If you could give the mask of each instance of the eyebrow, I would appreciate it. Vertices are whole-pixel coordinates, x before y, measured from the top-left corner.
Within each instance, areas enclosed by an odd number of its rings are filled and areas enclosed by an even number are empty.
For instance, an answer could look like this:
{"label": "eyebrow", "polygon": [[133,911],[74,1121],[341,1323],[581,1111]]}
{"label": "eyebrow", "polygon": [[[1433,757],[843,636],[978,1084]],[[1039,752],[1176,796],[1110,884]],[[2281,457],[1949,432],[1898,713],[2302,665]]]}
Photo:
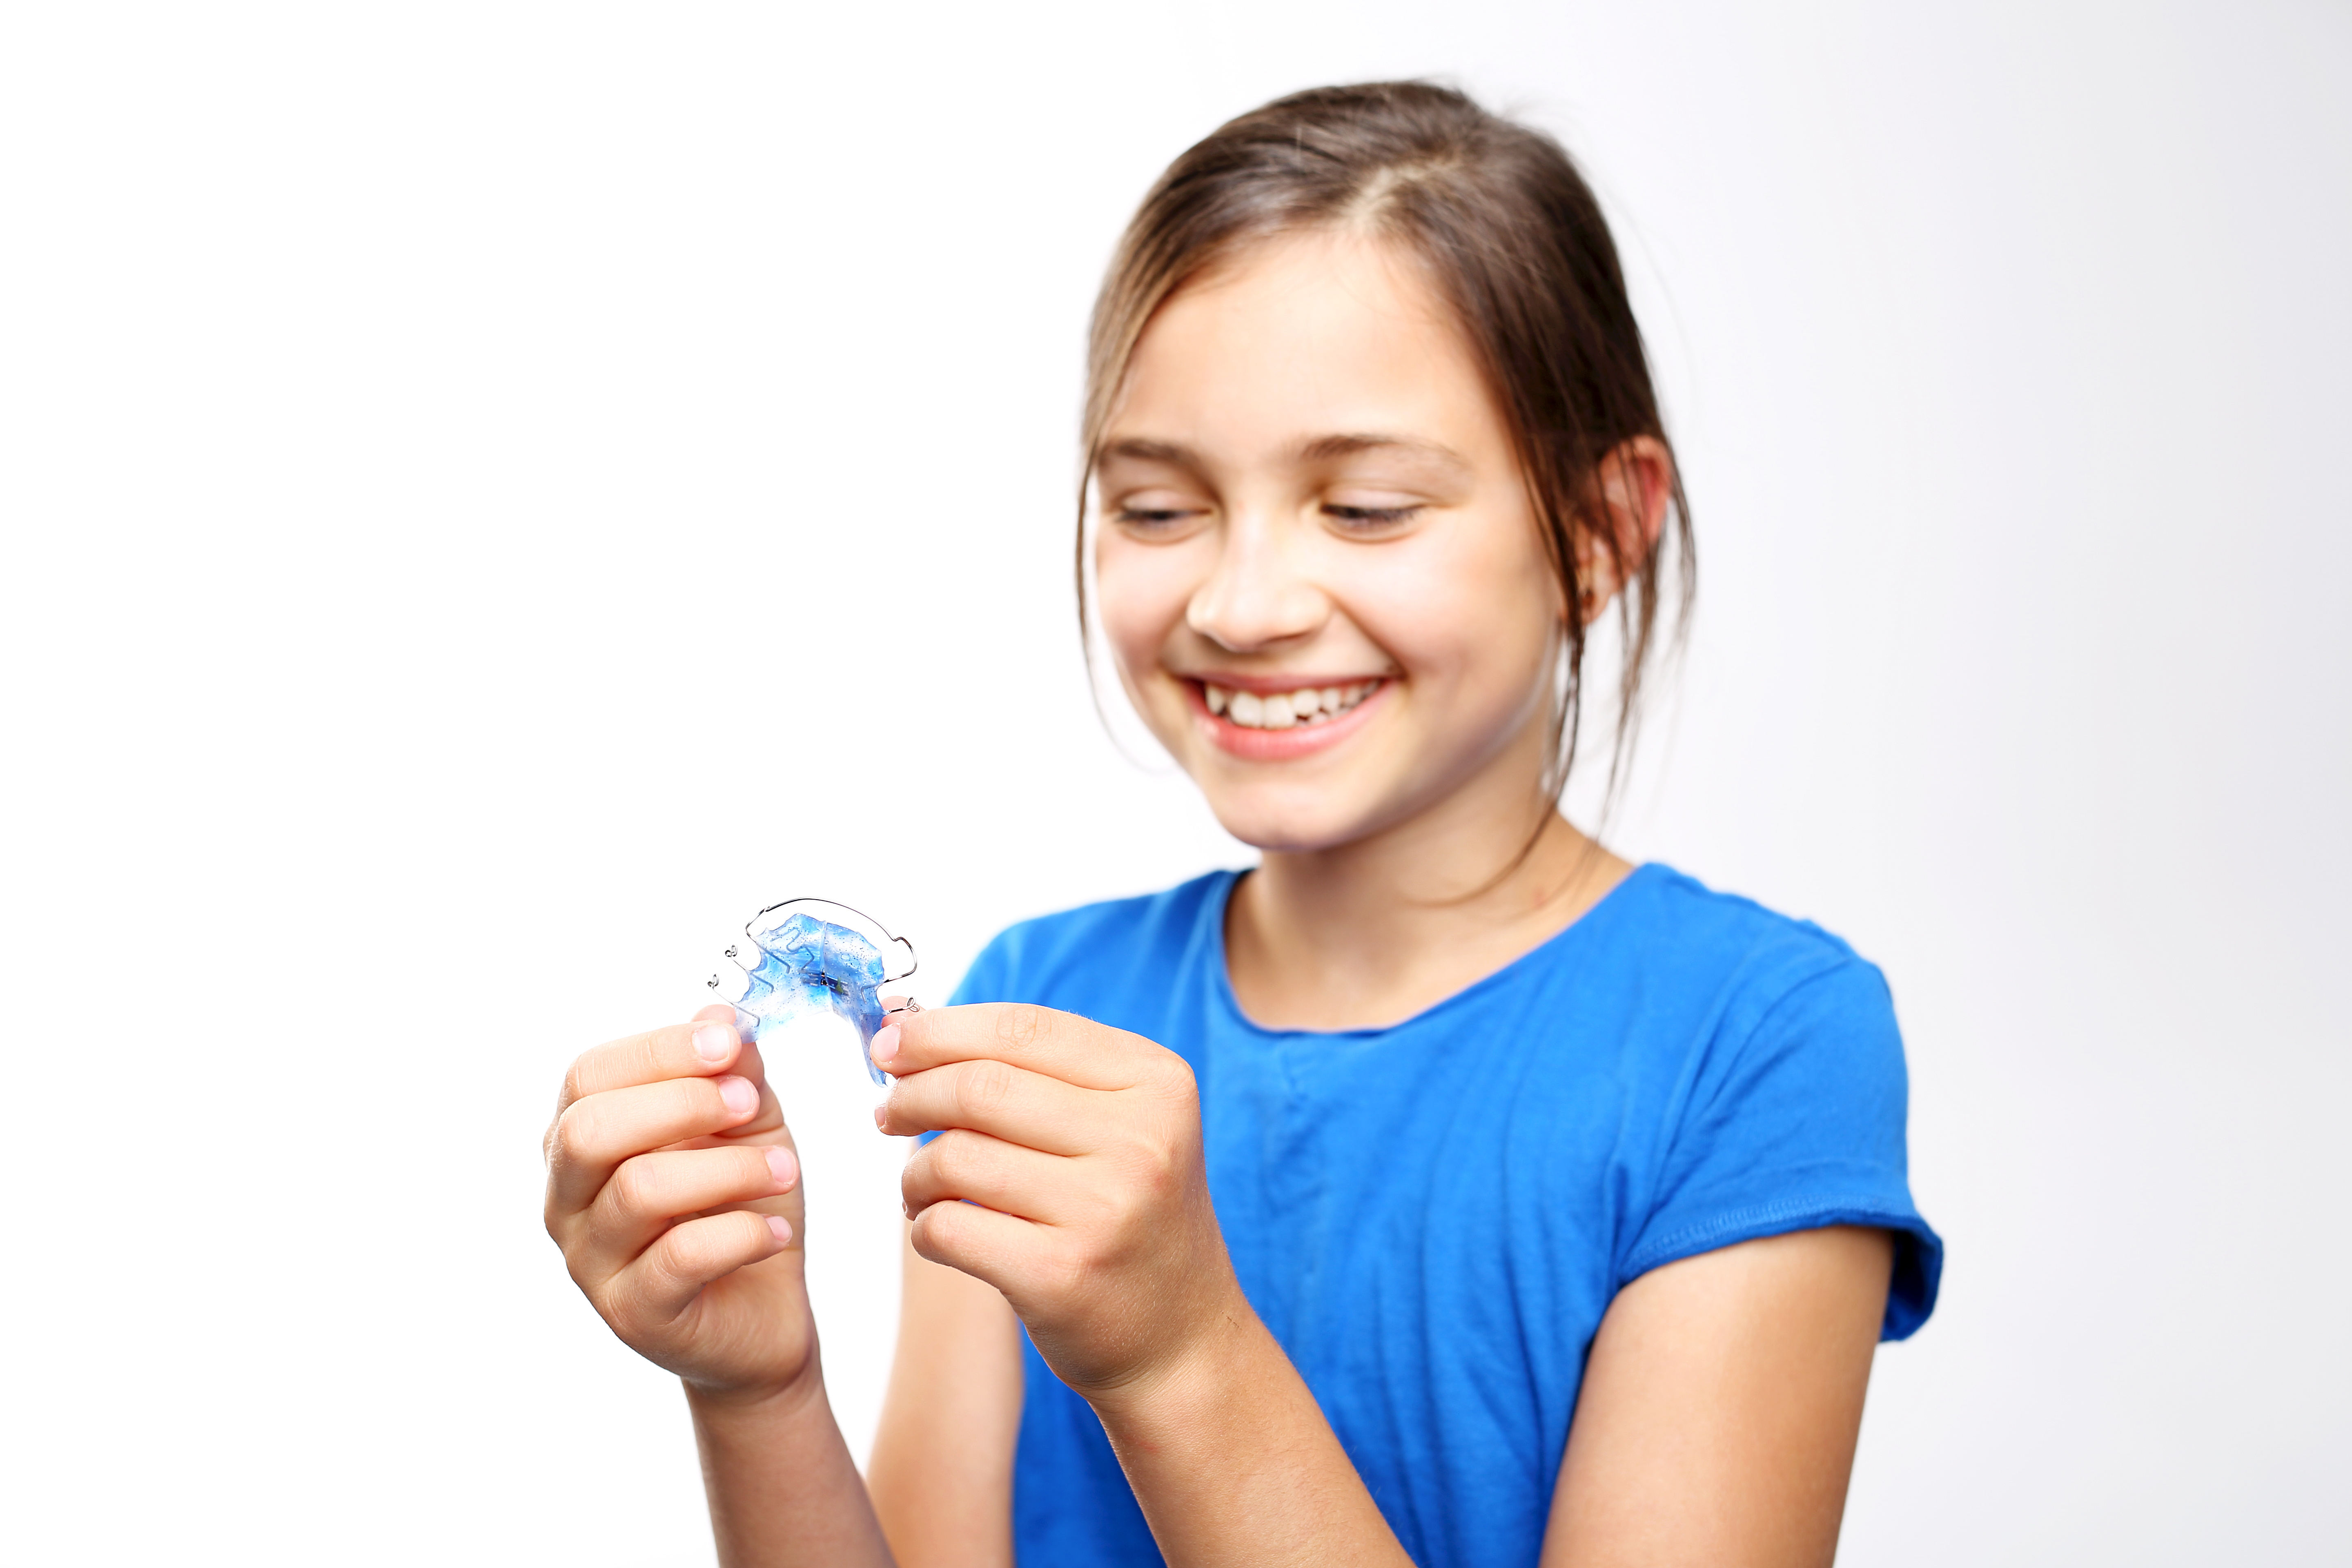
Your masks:
{"label": "eyebrow", "polygon": [[1177,467],[1196,468],[1201,466],[1197,455],[1189,448],[1174,443],[1130,437],[1104,446],[1097,462],[1118,458],[1164,463]]}
{"label": "eyebrow", "polygon": [[[1432,459],[1461,468],[1468,466],[1459,455],[1444,445],[1413,437],[1377,433],[1339,433],[1310,438],[1295,448],[1294,458],[1304,462],[1326,461],[1375,450],[1394,450]],[[1099,460],[1106,461],[1117,458],[1157,462],[1196,469],[1203,466],[1197,453],[1180,444],[1145,438],[1129,438],[1110,443],[1103,448]]]}
{"label": "eyebrow", "polygon": [[1458,467],[1467,467],[1463,458],[1450,448],[1437,443],[1409,437],[1375,433],[1341,433],[1317,437],[1300,445],[1297,456],[1306,461],[1328,460],[1373,450],[1393,450],[1430,458]]}

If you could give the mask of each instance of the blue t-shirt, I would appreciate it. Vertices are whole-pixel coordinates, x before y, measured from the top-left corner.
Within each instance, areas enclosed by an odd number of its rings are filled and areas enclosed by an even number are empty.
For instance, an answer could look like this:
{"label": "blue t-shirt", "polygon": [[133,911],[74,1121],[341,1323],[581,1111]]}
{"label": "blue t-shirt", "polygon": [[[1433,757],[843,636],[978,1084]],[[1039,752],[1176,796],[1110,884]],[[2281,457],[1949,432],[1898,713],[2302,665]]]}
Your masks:
{"label": "blue t-shirt", "polygon": [[[1013,927],[983,951],[952,999],[1041,1004],[1146,1036],[1186,1058],[1200,1089],[1209,1187],[1241,1288],[1314,1394],[1384,1517],[1418,1564],[1487,1568],[1536,1563],[1589,1349],[1615,1292],[1649,1268],[1749,1238],[1843,1223],[1884,1226],[1897,1241],[1884,1338],[1907,1337],[1932,1310],[1942,1251],[1906,1189],[1905,1061],[1885,980],[1839,939],[1654,864],[1640,868],[1566,931],[1496,973],[1395,1027],[1330,1033],[1259,1028],[1241,1013],[1227,980],[1223,913],[1238,874],[1220,871],[1153,897],[1089,906]],[[1014,1539],[1023,1568],[1161,1563],[1139,1509],[1094,1414],[1025,1344],[1026,1378],[1014,1481]]]}

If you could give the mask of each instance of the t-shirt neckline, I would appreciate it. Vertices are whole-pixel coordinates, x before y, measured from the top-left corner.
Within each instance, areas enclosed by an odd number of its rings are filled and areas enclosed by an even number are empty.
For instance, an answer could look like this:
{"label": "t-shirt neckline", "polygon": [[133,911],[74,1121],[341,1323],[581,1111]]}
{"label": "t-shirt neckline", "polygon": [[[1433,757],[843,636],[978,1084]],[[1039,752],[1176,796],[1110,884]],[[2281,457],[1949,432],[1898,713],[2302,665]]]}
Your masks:
{"label": "t-shirt neckline", "polygon": [[1232,985],[1224,935],[1225,917],[1231,896],[1246,870],[1228,869],[1223,873],[1223,883],[1203,909],[1209,921],[1213,986],[1218,1004],[1230,1021],[1250,1034],[1265,1039],[1364,1040],[1403,1033],[1461,1005],[1467,1005],[1481,993],[1500,986],[1542,956],[1590,929],[1626,900],[1622,898],[1633,884],[1666,868],[1660,862],[1644,861],[1635,867],[1568,925],[1514,959],[1408,1017],[1386,1026],[1339,1030],[1267,1027],[1257,1023],[1241,1007]]}

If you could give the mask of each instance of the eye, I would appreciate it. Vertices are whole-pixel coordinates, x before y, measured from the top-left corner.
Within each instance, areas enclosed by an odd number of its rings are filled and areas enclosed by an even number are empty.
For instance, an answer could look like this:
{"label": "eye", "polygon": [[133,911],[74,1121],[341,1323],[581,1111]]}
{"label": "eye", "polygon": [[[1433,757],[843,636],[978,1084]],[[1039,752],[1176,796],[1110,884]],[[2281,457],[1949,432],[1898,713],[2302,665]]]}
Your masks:
{"label": "eye", "polygon": [[1168,538],[1182,533],[1208,510],[1195,499],[1166,488],[1139,491],[1114,500],[1108,508],[1108,518],[1128,533],[1143,538]]}
{"label": "eye", "polygon": [[1326,502],[1321,509],[1323,514],[1347,533],[1374,533],[1399,528],[1412,521],[1423,509],[1421,505],[1367,506]]}

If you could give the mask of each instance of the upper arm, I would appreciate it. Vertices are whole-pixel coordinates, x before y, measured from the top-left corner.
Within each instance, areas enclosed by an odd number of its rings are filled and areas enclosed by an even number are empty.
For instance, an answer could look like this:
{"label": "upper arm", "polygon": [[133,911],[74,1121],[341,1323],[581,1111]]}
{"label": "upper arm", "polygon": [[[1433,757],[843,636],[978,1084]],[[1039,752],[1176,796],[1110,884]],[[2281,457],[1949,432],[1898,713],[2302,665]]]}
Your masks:
{"label": "upper arm", "polygon": [[869,1493],[900,1568],[950,1564],[1013,1568],[1012,1475],[1024,1395],[1020,1328],[1013,1312],[995,1289],[955,1269],[924,1260],[902,1241],[902,1298],[898,1348],[867,1476]]}
{"label": "upper arm", "polygon": [[1724,1568],[1821,1568],[1832,1561],[1873,1355],[1885,1309],[1894,1243],[1884,1230],[1841,1226],[1755,1239],[1657,1268],[1622,1289],[1603,1320],[1589,1360],[1546,1532],[1542,1568],[1643,1568],[1700,1563]]}

